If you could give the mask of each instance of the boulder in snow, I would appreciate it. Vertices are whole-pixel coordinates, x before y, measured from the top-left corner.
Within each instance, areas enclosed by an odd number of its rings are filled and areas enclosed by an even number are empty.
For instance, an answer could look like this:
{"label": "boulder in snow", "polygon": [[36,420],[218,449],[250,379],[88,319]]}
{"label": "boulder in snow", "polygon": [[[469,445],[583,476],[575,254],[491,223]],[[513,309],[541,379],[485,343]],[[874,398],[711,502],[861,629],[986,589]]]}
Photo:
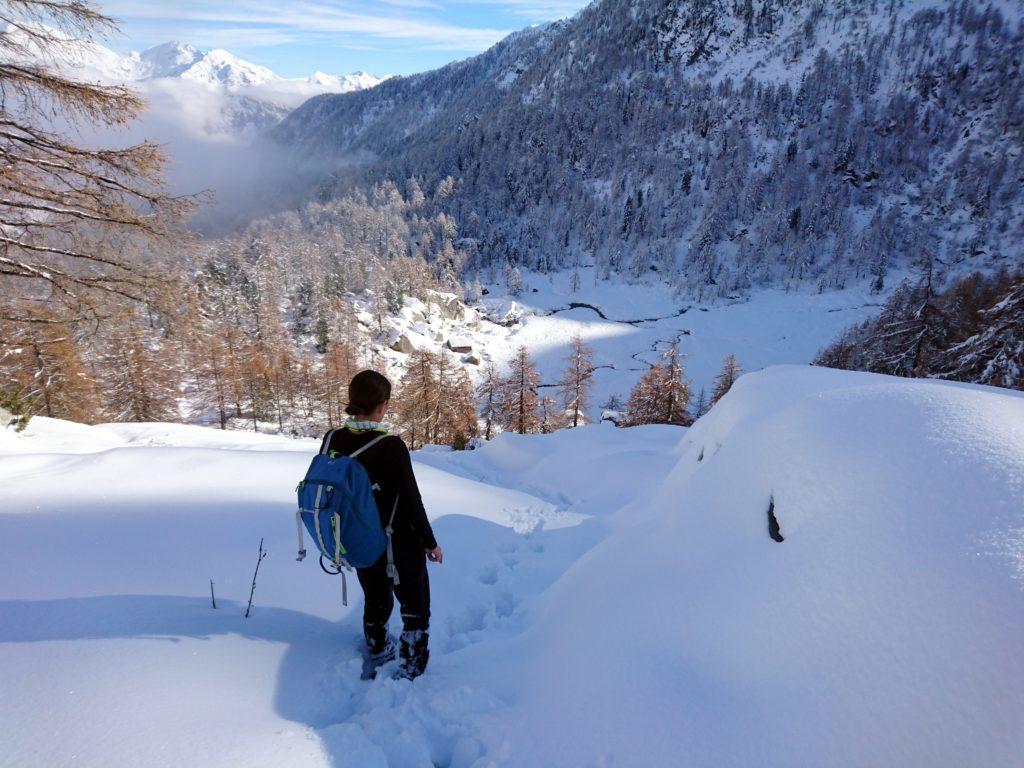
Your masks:
{"label": "boulder in snow", "polygon": [[389,345],[389,348],[400,353],[409,354],[415,351],[415,347],[407,335],[401,332]]}
{"label": "boulder in snow", "polygon": [[441,316],[446,319],[454,321],[462,321],[464,314],[464,305],[456,296],[452,296],[445,299],[440,305]]}
{"label": "boulder in snow", "polygon": [[471,353],[473,347],[472,340],[466,337],[454,336],[448,337],[447,344],[448,348],[453,352],[458,353]]}

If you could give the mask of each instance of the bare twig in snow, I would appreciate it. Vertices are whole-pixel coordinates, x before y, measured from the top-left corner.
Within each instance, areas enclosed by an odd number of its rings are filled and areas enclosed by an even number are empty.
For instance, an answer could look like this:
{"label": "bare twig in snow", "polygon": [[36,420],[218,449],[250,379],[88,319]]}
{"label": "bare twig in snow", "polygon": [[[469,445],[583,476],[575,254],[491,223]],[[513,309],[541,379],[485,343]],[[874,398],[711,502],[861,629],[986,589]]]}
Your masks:
{"label": "bare twig in snow", "polygon": [[250,594],[245,616],[247,619],[250,615],[257,576],[260,564],[262,560],[267,554],[263,547],[264,538],[261,538],[260,542],[258,559],[252,582]]}

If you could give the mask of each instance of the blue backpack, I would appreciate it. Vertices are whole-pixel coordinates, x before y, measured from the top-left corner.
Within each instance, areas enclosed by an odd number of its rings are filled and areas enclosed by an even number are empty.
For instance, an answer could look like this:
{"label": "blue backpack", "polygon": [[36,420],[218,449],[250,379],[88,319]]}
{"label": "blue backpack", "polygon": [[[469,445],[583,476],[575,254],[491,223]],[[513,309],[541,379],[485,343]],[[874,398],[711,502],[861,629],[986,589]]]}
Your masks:
{"label": "blue backpack", "polygon": [[[355,457],[389,435],[382,434],[348,456],[336,456],[327,451],[335,430],[331,430],[325,438],[322,450],[312,461],[305,477],[297,486],[298,506],[296,517],[299,550],[297,560],[302,561],[306,554],[303,539],[304,525],[320,550],[320,566],[327,573],[342,576],[343,604],[347,606],[347,584],[344,571],[372,566],[387,550],[387,573],[396,585],[400,582],[394,564],[391,536],[394,517],[398,502],[396,497],[387,526],[382,529],[380,516],[373,492],[380,487],[371,484],[368,473]],[[325,558],[335,569],[331,571],[325,563]]]}

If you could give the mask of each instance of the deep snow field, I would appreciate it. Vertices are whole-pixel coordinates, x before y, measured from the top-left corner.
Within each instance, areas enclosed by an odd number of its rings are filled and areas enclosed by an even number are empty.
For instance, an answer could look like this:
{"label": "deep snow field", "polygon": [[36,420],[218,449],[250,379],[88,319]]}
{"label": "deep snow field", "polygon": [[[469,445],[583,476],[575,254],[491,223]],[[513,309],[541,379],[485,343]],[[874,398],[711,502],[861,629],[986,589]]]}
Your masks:
{"label": "deep snow field", "polygon": [[[505,435],[471,453],[427,448],[414,454],[416,469],[446,562],[431,569],[434,608],[431,667],[416,681],[359,681],[360,599],[357,586],[347,609],[341,607],[340,585],[311,562],[295,563],[294,491],[316,443],[179,425],[78,425],[38,418],[22,436],[0,430],[0,766],[453,766],[1020,766],[1024,734],[1024,396],[1002,390],[783,365],[748,375],[693,428],[591,426],[544,436]],[[260,569],[252,617],[242,617],[261,536],[270,552]],[[772,502],[784,542],[768,537],[768,503]],[[209,579],[216,583],[218,609],[210,607]]]}

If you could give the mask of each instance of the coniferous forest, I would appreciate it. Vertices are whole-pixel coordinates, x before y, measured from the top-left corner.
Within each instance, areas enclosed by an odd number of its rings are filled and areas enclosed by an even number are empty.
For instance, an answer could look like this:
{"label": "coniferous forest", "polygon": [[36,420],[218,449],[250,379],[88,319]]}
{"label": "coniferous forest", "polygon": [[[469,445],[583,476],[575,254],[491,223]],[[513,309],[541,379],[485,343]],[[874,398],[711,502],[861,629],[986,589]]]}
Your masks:
{"label": "coniferous forest", "polygon": [[[177,420],[312,433],[341,420],[344,381],[357,368],[386,366],[414,397],[401,417],[411,441],[459,444],[495,428],[542,432],[600,414],[562,382],[528,376],[529,350],[498,372],[438,348],[418,351],[397,367],[380,353],[395,343],[388,322],[413,298],[426,306],[473,306],[490,286],[514,297],[526,289],[524,276],[569,271],[575,292],[602,281],[668,285],[683,302],[729,302],[771,287],[822,293],[867,284],[884,304],[877,318],[853,327],[819,356],[818,364],[1021,387],[1020,286],[1024,113],[1019,84],[1022,26],[995,5],[968,0],[927,8],[892,2],[671,2],[599,0],[571,19],[519,32],[477,57],[351,94],[317,96],[285,118],[258,146],[280,157],[316,157],[272,185],[280,212],[261,214],[218,237],[189,230],[189,213],[209,205],[204,196],[173,196],[161,182],[161,148],[147,143],[117,151],[88,152],[52,125],[45,109],[54,104],[72,126],[127,122],[144,107],[127,88],[85,85],[45,64],[3,66],[0,77],[17,99],[3,108],[11,127],[0,139],[14,195],[4,202],[7,253],[0,265],[0,363],[5,401],[12,410],[93,422]],[[718,398],[690,392],[669,338],[647,373],[639,371],[625,422],[688,423]],[[103,16],[25,1],[7,4],[15,22],[48,21],[82,37],[113,22]],[[3,36],[7,60],[61,45],[57,35]],[[518,380],[518,417],[499,416],[494,382]],[[570,365],[579,391],[588,365],[577,351]],[[673,392],[665,403],[640,405],[644,392]]]}

